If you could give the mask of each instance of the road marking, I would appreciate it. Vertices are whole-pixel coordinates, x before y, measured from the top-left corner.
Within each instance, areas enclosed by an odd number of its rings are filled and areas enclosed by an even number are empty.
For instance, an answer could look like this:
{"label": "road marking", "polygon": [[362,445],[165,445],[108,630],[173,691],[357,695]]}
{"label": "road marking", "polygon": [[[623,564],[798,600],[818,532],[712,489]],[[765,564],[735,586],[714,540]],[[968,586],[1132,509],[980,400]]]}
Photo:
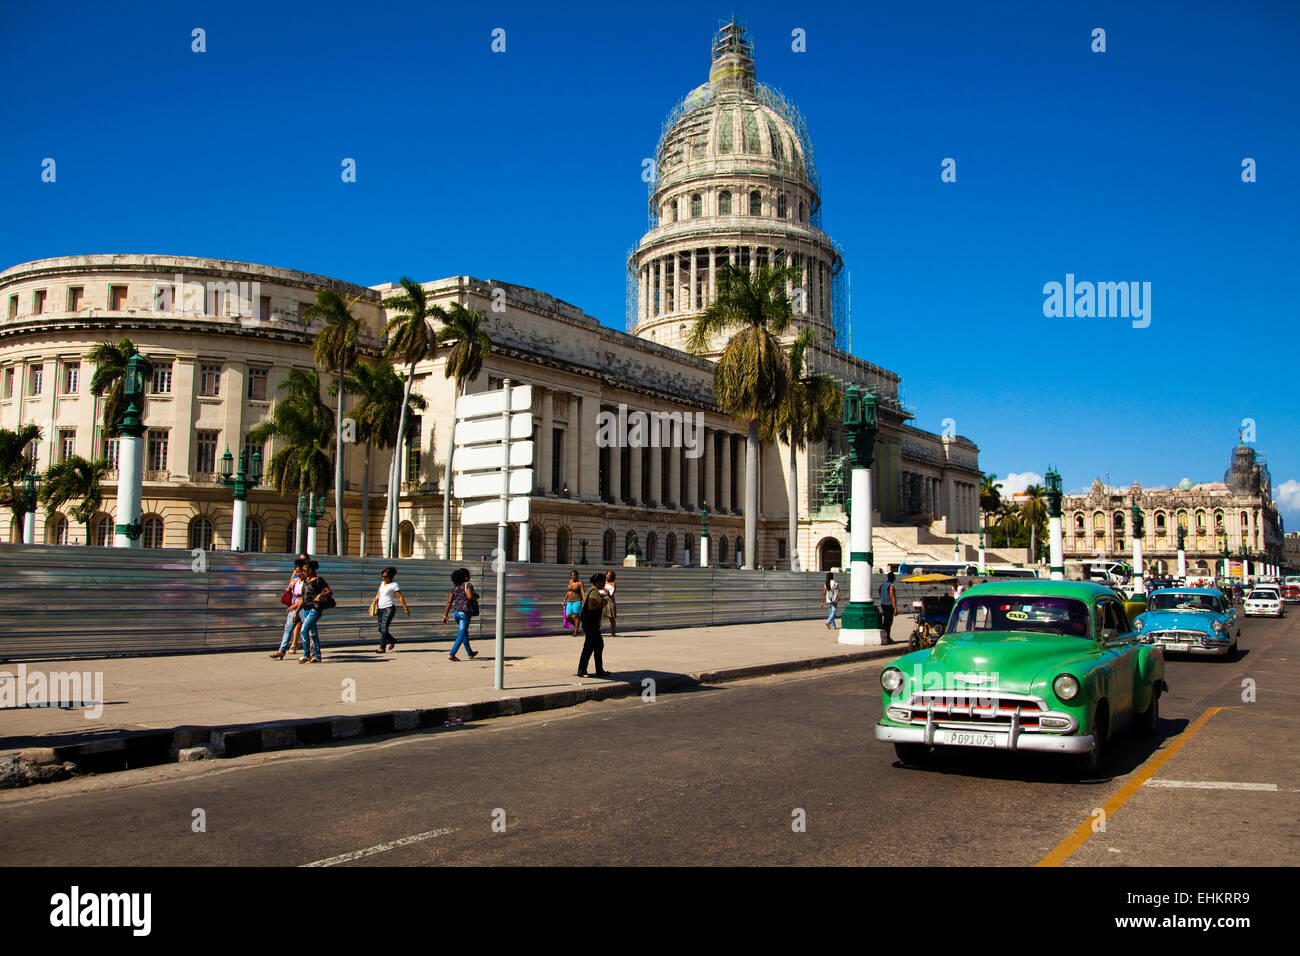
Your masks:
{"label": "road marking", "polygon": [[[1199,731],[1211,717],[1223,708],[1211,706],[1201,715],[1169,746],[1154,757],[1148,765],[1103,805],[1104,819],[1108,819],[1155,774],[1157,770]],[[1035,865],[1041,867],[1051,867],[1058,866],[1071,856],[1093,833],[1094,818],[1090,817]]]}
{"label": "road marking", "polygon": [[1278,791],[1277,784],[1262,783],[1198,781],[1163,780],[1147,780],[1147,786],[1161,788],[1178,788],[1216,790]]}
{"label": "road marking", "polygon": [[326,867],[348,862],[400,847],[422,842],[429,839],[454,832],[456,828],[443,828],[418,834],[368,848],[301,865],[303,867]]}

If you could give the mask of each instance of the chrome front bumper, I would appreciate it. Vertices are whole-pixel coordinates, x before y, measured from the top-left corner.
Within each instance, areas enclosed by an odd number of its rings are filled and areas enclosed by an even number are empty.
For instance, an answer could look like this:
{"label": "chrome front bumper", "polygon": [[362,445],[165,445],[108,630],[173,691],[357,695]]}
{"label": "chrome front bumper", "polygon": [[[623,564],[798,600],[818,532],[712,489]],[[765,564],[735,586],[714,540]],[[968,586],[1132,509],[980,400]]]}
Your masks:
{"label": "chrome front bumper", "polygon": [[[1096,742],[1092,735],[1064,736],[1039,732],[1031,733],[1020,732],[1014,729],[1008,731],[998,730],[978,731],[950,730],[932,725],[924,727],[905,727],[880,723],[874,726],[876,740],[937,746],[962,746],[977,749],[989,749],[1078,754],[1093,751]],[[949,736],[954,734],[969,736],[986,735],[994,738],[994,746],[990,748],[951,742]]]}

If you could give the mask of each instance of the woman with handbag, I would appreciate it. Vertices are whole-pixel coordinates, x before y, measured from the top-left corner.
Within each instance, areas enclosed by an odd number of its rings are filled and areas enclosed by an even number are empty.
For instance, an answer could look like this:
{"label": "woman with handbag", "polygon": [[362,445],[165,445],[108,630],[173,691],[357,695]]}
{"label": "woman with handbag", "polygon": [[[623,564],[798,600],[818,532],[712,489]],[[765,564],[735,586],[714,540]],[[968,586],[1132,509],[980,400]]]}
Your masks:
{"label": "woman with handbag", "polygon": [[283,659],[286,653],[295,650],[298,644],[301,624],[300,616],[301,598],[304,582],[304,569],[307,559],[300,556],[295,562],[294,570],[290,580],[281,596],[281,603],[288,608],[282,641],[277,651],[269,655],[273,659]]}
{"label": "woman with handbag", "polygon": [[381,582],[375,597],[370,604],[370,615],[376,617],[380,640],[379,653],[384,653],[386,647],[395,647],[395,641],[389,632],[389,627],[396,611],[395,599],[400,603],[408,618],[410,617],[410,612],[395,578],[398,569],[390,566],[381,571]]}
{"label": "woman with handbag", "polygon": [[450,660],[459,662],[456,653],[463,644],[471,660],[479,655],[471,648],[468,637],[470,617],[478,615],[478,596],[469,581],[470,573],[467,568],[461,568],[452,573],[451,578],[453,586],[448,596],[442,621],[446,625],[450,614],[454,618],[458,626],[458,635],[449,655]]}
{"label": "woman with handbag", "polygon": [[318,574],[319,563],[313,559],[307,563],[301,603],[303,610],[302,627],[303,655],[297,663],[321,663],[320,644],[317,623],[323,611],[337,606],[332,590],[324,578]]}

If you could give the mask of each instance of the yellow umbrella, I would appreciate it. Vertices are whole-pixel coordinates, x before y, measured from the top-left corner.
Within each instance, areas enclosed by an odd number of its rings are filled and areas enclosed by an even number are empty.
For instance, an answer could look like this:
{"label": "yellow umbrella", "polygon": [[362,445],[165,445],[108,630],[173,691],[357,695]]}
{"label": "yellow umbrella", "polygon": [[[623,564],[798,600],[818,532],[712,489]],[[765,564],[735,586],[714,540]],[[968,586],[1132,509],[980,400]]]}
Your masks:
{"label": "yellow umbrella", "polygon": [[954,584],[958,582],[955,577],[934,573],[916,575],[903,579],[901,583],[933,583]]}

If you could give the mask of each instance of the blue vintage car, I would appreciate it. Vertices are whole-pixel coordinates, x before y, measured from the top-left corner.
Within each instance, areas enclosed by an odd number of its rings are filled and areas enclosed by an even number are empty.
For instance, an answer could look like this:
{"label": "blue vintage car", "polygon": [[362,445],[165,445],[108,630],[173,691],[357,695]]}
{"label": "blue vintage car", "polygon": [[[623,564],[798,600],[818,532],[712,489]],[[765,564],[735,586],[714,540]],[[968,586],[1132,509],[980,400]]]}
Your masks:
{"label": "blue vintage car", "polygon": [[1218,589],[1196,588],[1168,588],[1152,591],[1148,598],[1148,610],[1135,619],[1134,625],[1140,639],[1146,643],[1161,645],[1166,652],[1230,658],[1236,657],[1240,627],[1234,605]]}

